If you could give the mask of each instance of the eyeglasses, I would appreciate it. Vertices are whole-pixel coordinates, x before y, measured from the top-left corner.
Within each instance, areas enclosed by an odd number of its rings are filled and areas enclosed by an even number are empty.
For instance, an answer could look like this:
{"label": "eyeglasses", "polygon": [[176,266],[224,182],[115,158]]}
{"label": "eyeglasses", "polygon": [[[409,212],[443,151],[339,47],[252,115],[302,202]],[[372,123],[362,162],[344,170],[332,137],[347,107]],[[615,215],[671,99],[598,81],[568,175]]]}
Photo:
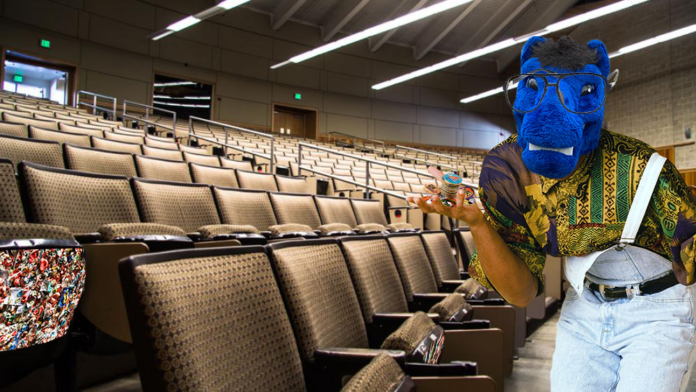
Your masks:
{"label": "eyeglasses", "polygon": [[[521,113],[529,113],[537,109],[543,100],[549,87],[555,87],[557,96],[564,109],[570,112],[578,114],[588,114],[596,112],[604,105],[608,91],[612,88],[615,82],[611,83],[602,75],[591,73],[577,73],[563,74],[553,73],[543,68],[530,73],[514,75],[507,79],[504,89],[507,103],[512,110]],[[618,78],[618,70],[611,73],[610,78]],[[517,96],[512,96],[511,91],[517,89]]]}

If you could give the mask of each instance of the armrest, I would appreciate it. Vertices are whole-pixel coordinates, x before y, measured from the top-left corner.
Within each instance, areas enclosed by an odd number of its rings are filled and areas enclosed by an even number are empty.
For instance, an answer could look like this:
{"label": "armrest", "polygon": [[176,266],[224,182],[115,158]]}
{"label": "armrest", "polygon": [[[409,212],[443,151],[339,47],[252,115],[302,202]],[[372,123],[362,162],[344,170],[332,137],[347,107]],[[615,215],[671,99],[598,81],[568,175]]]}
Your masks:
{"label": "armrest", "polygon": [[484,329],[490,329],[490,321],[486,320],[467,320],[469,321],[455,322],[449,322],[443,321],[438,324],[443,327],[442,328],[446,330],[461,330]]}
{"label": "armrest", "polygon": [[413,299],[409,305],[409,309],[413,311],[422,310],[428,310],[434,305],[443,300],[450,294],[444,293],[417,293],[413,295]]}
{"label": "armrest", "polygon": [[360,367],[367,365],[371,360],[380,354],[385,353],[392,357],[403,367],[406,362],[406,356],[405,352],[396,350],[366,349],[354,348],[326,348],[316,350],[313,357],[316,364],[323,367],[328,366],[338,366],[357,365]]}
{"label": "armrest", "polygon": [[92,233],[88,233],[74,234],[75,239],[81,244],[91,244],[100,242],[102,237],[100,233],[96,232]]}
{"label": "armrest", "polygon": [[[413,316],[413,313],[381,313],[372,315],[372,322],[367,324],[368,335],[371,347],[379,347],[388,336],[394,332],[408,319]],[[428,313],[428,315],[435,324],[440,323],[439,315],[435,313]]]}
{"label": "armrest", "polygon": [[191,233],[187,233],[187,237],[193,241],[200,241],[202,238],[200,232],[193,232]]}
{"label": "armrest", "polygon": [[458,376],[473,376],[478,374],[478,367],[475,362],[461,361],[454,361],[449,363],[443,364],[406,363],[406,374],[413,377],[442,377],[447,376],[451,377]]}
{"label": "armrest", "polygon": [[251,233],[230,233],[228,234],[223,234],[215,235],[212,239],[212,241],[233,240],[237,240],[243,245],[266,245],[267,241],[265,236],[261,234]]}
{"label": "armrest", "polygon": [[456,289],[464,283],[462,280],[442,280],[442,285],[439,289],[440,292],[450,293],[454,293]]}
{"label": "armrest", "polygon": [[401,210],[405,209],[409,210],[418,209],[418,207],[414,207],[414,206],[409,205],[407,206],[402,206],[388,207],[387,210]]}
{"label": "armrest", "polygon": [[283,233],[276,236],[271,236],[272,239],[279,239],[300,238],[314,238],[319,237],[319,235],[313,232],[285,232],[287,233]]}
{"label": "armrest", "polygon": [[469,271],[460,270],[460,276],[462,280],[466,280],[471,278],[469,273],[467,272]]}
{"label": "armrest", "polygon": [[478,305],[497,306],[502,306],[506,305],[505,300],[501,298],[490,298],[492,299],[474,300],[467,300],[468,303],[472,305]]}
{"label": "armrest", "polygon": [[113,243],[145,243],[151,252],[158,252],[190,248],[194,248],[194,243],[189,237],[184,237],[165,235],[137,235],[135,236],[114,238]]}

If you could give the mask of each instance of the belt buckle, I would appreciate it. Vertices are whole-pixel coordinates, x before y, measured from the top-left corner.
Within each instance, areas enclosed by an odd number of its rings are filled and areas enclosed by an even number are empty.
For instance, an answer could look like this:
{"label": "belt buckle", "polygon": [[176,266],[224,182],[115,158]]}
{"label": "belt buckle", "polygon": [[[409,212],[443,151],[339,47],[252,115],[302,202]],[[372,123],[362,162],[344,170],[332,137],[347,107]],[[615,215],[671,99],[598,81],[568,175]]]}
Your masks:
{"label": "belt buckle", "polygon": [[599,291],[603,294],[605,294],[605,288],[615,288],[615,286],[608,286],[603,284],[599,284]]}

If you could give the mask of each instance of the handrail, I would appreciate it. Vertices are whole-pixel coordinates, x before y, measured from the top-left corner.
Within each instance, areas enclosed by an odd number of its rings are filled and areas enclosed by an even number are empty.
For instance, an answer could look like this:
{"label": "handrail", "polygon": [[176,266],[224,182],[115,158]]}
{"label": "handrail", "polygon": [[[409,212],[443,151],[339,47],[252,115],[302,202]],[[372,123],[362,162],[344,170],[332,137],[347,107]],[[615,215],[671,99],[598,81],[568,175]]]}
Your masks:
{"label": "handrail", "polygon": [[[165,125],[158,124],[156,125],[166,129],[171,129],[175,138],[176,134],[177,112],[152,106],[128,100],[124,100],[122,112],[124,120],[124,126],[125,124],[125,119],[128,118],[139,120],[143,118],[127,114],[127,105],[129,104],[134,106],[138,106],[143,108],[155,110],[167,113],[172,114],[173,118],[172,126],[171,128]],[[145,117],[144,122],[148,123],[149,117],[149,110],[145,110]]]}
{"label": "handrail", "polygon": [[451,159],[459,159],[456,157],[443,154],[415,148],[398,145],[396,145],[397,150],[399,149],[403,149],[405,150],[418,152],[425,153],[427,159],[427,155],[433,155]]}
{"label": "handrail", "polygon": [[[163,125],[154,121],[129,115],[124,115],[124,120],[126,117],[130,118],[135,119],[144,123],[152,125],[156,127],[159,127],[167,129],[172,131],[173,133],[173,138],[176,138],[176,134],[174,126],[170,127],[166,125]],[[125,123],[124,126],[126,125]]]}
{"label": "handrail", "polygon": [[220,145],[225,146],[225,154],[227,155],[228,148],[232,148],[237,150],[244,151],[256,156],[264,156],[261,154],[251,152],[239,147],[229,145],[229,128],[244,133],[248,133],[270,139],[270,157],[266,156],[265,157],[270,160],[270,173],[274,173],[275,161],[275,149],[274,145],[275,141],[275,136],[261,132],[255,131],[240,127],[215,121],[193,116],[189,116],[189,137],[196,136],[193,126],[193,121],[197,121],[222,127],[225,133],[225,143]]}
{"label": "handrail", "polygon": [[[112,114],[112,119],[115,120],[117,119],[117,98],[82,90],[77,92],[77,98],[74,106],[76,109],[80,105],[89,107],[93,109],[93,114],[96,114],[96,110],[101,110]],[[113,109],[102,107],[97,105],[97,98],[102,98],[108,100],[113,101]],[[93,97],[93,104],[85,103],[81,102],[80,97],[81,94],[87,95]]]}
{"label": "handrail", "polygon": [[298,166],[298,170],[305,170],[318,175],[323,176],[334,179],[354,185],[360,187],[367,188],[373,191],[386,194],[403,200],[407,200],[406,196],[387,190],[375,187],[371,185],[363,184],[353,180],[348,179],[338,176],[317,170],[306,166]]}
{"label": "handrail", "polygon": [[[270,155],[269,155],[248,150],[242,147],[226,144],[215,139],[210,138],[193,134],[189,136],[195,138],[198,140],[202,140],[228,148],[243,152],[252,155],[261,157],[270,160]],[[224,153],[227,154],[227,151]]]}
{"label": "handrail", "polygon": [[[302,168],[302,147],[326,152],[341,156],[347,157],[361,161],[366,162],[366,175],[365,184],[358,185],[365,188],[365,197],[369,199],[369,193],[370,187],[369,183],[370,179],[370,164],[375,164],[391,168],[396,170],[403,171],[434,179],[438,181],[436,177],[429,173],[420,171],[413,169],[398,166],[385,162],[375,160],[344,152],[330,149],[306,143],[298,143],[298,167]],[[478,185],[466,182],[462,182],[462,184],[478,190]],[[298,174],[301,174],[301,168]]]}
{"label": "handrail", "polygon": [[[356,144],[356,140],[361,140],[368,141],[382,145],[382,151],[386,153],[385,142],[383,141],[367,138],[365,138],[348,134],[340,132],[333,131],[328,133],[329,137],[329,143],[331,140],[331,136],[334,135],[339,135],[348,137],[352,139],[354,145]],[[367,148],[364,143],[363,144],[363,148]]]}
{"label": "handrail", "polygon": [[398,157],[403,159],[414,160],[418,162],[423,162],[431,165],[432,166],[438,166],[445,167],[453,169],[457,171],[459,171],[458,167],[447,164],[436,162],[426,160],[415,157],[410,157],[403,155],[394,153],[394,157]]}

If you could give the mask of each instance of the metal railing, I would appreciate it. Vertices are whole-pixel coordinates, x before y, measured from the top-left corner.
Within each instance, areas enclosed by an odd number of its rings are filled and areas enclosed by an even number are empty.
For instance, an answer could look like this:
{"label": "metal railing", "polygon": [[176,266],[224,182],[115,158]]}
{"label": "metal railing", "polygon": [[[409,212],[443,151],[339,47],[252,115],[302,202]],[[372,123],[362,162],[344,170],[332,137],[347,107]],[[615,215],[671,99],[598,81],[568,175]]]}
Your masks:
{"label": "metal railing", "polygon": [[[311,172],[317,174],[316,170],[302,166],[302,149],[305,148],[312,149],[346,157],[365,162],[366,164],[366,174],[365,183],[361,184],[356,181],[345,180],[339,177],[338,179],[345,182],[365,188],[365,198],[369,198],[370,189],[371,190],[379,192],[385,191],[370,185],[370,165],[379,165],[400,171],[407,172],[439,181],[436,177],[429,173],[416,170],[395,165],[385,162],[375,160],[344,152],[318,146],[306,143],[298,143],[298,168],[300,176],[303,169]],[[478,190],[478,185],[466,182],[461,183]]]}
{"label": "metal railing", "polygon": [[[112,120],[117,120],[117,98],[113,97],[82,90],[77,92],[77,98],[74,107],[78,109],[79,105],[80,105],[92,108],[95,115],[96,115],[98,109],[99,110],[112,114]],[[98,105],[98,98],[111,101],[113,102],[113,107],[112,109],[104,107]],[[92,103],[85,103],[81,101],[81,95],[86,95],[92,97]]]}
{"label": "metal railing", "polygon": [[[193,137],[199,140],[203,140],[223,146],[225,150],[226,157],[230,148],[239,151],[253,155],[262,157],[270,160],[270,173],[274,173],[275,161],[275,138],[273,135],[231,125],[194,116],[189,116],[189,144],[192,136]],[[241,133],[248,133],[270,139],[270,155],[263,154],[251,151],[238,146],[229,145],[229,130],[231,129]],[[225,142],[223,143],[213,139],[196,135],[193,125],[193,121],[197,121],[222,127],[225,133]]]}
{"label": "metal railing", "polygon": [[415,148],[398,145],[395,146],[398,152],[399,148],[400,149],[417,152],[420,153],[424,153],[426,156],[426,160],[429,155],[432,155],[450,159],[459,159],[456,157],[452,156],[434,152]]}
{"label": "metal railing", "polygon": [[[353,145],[356,145],[356,140],[368,141],[376,144],[380,144],[382,147],[382,152],[386,152],[385,143],[385,142],[378,140],[368,138],[364,138],[352,135],[333,131],[335,132],[330,132],[328,133],[329,137],[329,142],[332,142],[331,138],[333,135],[337,135],[344,136],[349,138],[353,140]],[[368,148],[365,144],[364,142],[362,148]]]}
{"label": "metal railing", "polygon": [[[177,113],[173,111],[156,107],[149,105],[127,100],[123,100],[123,108],[122,110],[124,126],[128,125],[125,123],[127,118],[139,121],[143,121],[144,123],[149,124],[171,130],[174,138],[176,135]],[[150,110],[155,111],[159,111],[165,113],[171,114],[173,119],[172,125],[171,127],[155,122],[149,120]],[[127,113],[128,105],[145,108],[145,118],[140,117]]]}
{"label": "metal railing", "polygon": [[431,166],[438,166],[453,169],[459,174],[459,169],[457,166],[453,166],[448,164],[439,163],[439,162],[430,161],[426,159],[422,159],[414,157],[411,157],[395,153],[394,156],[405,160],[412,160],[425,163]]}

